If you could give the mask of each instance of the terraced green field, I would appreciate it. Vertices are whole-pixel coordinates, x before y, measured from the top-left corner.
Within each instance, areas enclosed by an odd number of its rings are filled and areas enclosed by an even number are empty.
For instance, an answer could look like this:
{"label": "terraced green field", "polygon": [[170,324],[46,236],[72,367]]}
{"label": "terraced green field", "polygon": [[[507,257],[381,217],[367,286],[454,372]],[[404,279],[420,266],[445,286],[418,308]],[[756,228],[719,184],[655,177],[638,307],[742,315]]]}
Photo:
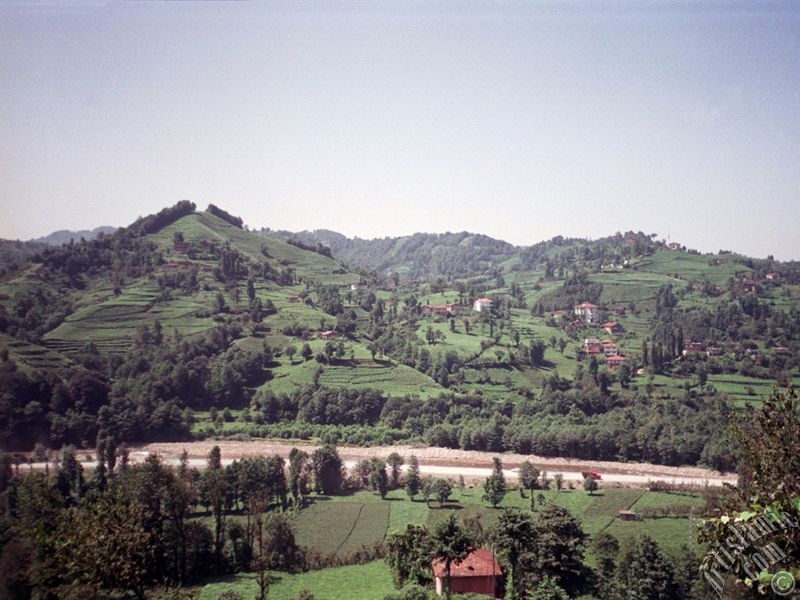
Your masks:
{"label": "terraced green field", "polygon": [[679,274],[682,278],[700,281],[707,281],[721,286],[738,273],[745,273],[750,270],[746,266],[728,261],[720,265],[713,265],[709,263],[715,259],[723,257],[696,255],[683,252],[662,250],[649,257],[643,258],[635,262],[635,268],[640,270],[669,275]]}
{"label": "terraced green field", "polygon": [[209,329],[214,326],[214,321],[207,317],[199,317],[197,313],[208,310],[212,297],[207,293],[201,293],[192,298],[181,298],[173,300],[161,300],[161,292],[153,285],[129,286],[117,297],[111,297],[97,303],[79,309],[67,317],[63,323],[45,335],[44,339],[46,347],[65,352],[79,351],[87,342],[92,342],[100,349],[110,352],[125,352],[129,347],[130,340],[138,328],[144,325],[152,327],[158,320],[166,332],[176,330],[185,335],[195,334]]}

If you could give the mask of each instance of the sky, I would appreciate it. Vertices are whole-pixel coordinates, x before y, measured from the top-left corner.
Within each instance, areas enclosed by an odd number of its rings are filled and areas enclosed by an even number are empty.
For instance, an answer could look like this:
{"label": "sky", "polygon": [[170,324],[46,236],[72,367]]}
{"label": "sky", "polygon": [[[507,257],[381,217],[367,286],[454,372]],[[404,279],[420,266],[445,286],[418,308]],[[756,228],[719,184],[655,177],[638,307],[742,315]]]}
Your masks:
{"label": "sky", "polygon": [[629,3],[535,2],[131,2],[127,3],[7,2],[0,4],[0,238],[27,239],[58,230],[125,224],[186,198],[204,208],[210,201],[242,218],[251,228],[330,229],[365,238],[468,229],[525,246],[557,235],[596,238],[627,230],[644,231],[704,251],[733,250],[760,257],[800,258],[800,3],[660,2],[642,0]]}

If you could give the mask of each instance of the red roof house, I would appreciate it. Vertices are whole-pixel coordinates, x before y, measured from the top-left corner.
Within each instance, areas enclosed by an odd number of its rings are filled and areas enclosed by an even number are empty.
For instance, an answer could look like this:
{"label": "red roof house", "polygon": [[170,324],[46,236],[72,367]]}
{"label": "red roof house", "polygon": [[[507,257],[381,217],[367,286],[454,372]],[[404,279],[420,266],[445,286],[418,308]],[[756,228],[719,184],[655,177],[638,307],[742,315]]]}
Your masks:
{"label": "red roof house", "polygon": [[602,325],[602,327],[608,334],[621,333],[623,329],[622,325],[617,322],[607,322]]}
{"label": "red roof house", "polygon": [[[450,593],[467,593],[482,594],[493,597],[500,591],[500,584],[502,577],[502,571],[492,551],[485,548],[479,548],[471,551],[463,561],[451,564],[450,575]],[[434,560],[432,564],[436,585],[437,596],[445,593],[446,587],[445,579],[447,575],[444,561]]]}
{"label": "red roof house", "polygon": [[318,337],[320,338],[318,339],[332,339],[336,336],[336,332],[332,330],[327,330],[319,333]]}
{"label": "red roof house", "polygon": [[614,368],[624,363],[626,359],[623,355],[614,355],[606,357],[606,363],[609,368]]}
{"label": "red roof house", "polygon": [[586,338],[584,344],[584,351],[588,354],[600,354],[603,350],[602,345],[600,341],[594,338]]}

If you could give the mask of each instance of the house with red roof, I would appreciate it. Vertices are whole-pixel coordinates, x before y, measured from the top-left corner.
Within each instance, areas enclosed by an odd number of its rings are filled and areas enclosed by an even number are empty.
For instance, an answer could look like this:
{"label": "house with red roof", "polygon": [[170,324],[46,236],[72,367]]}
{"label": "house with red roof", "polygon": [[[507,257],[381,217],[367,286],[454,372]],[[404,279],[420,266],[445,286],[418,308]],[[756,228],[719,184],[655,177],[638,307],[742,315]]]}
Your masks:
{"label": "house with red roof", "polygon": [[485,310],[490,310],[492,306],[493,302],[490,298],[481,298],[476,300],[475,301],[473,307],[474,311],[481,312]]}
{"label": "house with red roof", "polygon": [[328,339],[332,339],[336,337],[336,332],[333,330],[328,330],[324,331],[321,331],[318,335],[319,339],[328,340]]}
{"label": "house with red roof", "polygon": [[622,364],[626,361],[626,357],[622,355],[616,354],[618,355],[608,356],[606,359],[606,363],[609,368],[615,368]]}
{"label": "house with red roof", "polygon": [[[450,593],[466,593],[481,594],[496,598],[501,591],[502,571],[492,551],[485,548],[478,548],[470,551],[466,558],[460,562],[451,564],[450,575]],[[444,561],[434,560],[432,564],[434,575],[437,595],[443,595],[446,590],[446,580],[447,574]]]}
{"label": "house with red roof", "polygon": [[623,333],[623,328],[621,324],[617,322],[607,322],[602,325],[602,327],[609,335],[614,334]]}

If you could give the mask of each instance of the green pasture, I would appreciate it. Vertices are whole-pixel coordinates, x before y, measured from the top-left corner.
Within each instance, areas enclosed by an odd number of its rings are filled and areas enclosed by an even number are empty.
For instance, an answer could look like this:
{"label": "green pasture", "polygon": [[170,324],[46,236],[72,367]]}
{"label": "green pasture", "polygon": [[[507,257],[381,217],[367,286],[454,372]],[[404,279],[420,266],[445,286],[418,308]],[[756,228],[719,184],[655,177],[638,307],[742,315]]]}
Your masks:
{"label": "green pasture", "polygon": [[[269,600],[289,600],[296,597],[304,590],[309,590],[320,600],[378,600],[395,591],[388,566],[381,560],[361,565],[338,567],[296,574],[278,573],[270,573]],[[217,600],[220,594],[226,591],[237,591],[245,598],[257,598],[258,588],[254,574],[248,573],[228,577],[221,581],[204,585],[197,600]]]}

